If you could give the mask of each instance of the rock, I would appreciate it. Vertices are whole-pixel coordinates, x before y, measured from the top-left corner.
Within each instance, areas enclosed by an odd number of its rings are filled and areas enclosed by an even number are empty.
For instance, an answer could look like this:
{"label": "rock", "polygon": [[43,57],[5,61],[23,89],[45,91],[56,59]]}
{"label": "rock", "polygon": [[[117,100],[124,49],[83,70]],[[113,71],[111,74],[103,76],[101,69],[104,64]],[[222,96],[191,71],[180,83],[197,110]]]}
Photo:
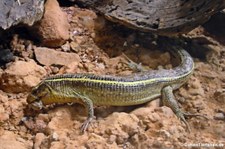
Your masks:
{"label": "rock", "polygon": [[61,10],[57,1],[55,0],[47,0],[47,2],[45,4],[45,12],[43,18],[34,28],[35,30],[36,28],[39,35],[39,37],[43,46],[52,47],[58,47],[64,44],[69,38],[69,25],[66,14]]}
{"label": "rock", "polygon": [[188,91],[190,92],[188,93],[194,96],[200,95],[203,96],[205,95],[204,90],[202,87],[202,85],[199,79],[194,77],[192,77],[188,82],[190,87]]}
{"label": "rock", "polygon": [[22,143],[18,141],[14,140],[6,139],[8,140],[2,139],[0,141],[0,146],[4,148],[1,149],[15,149],[15,147],[18,149],[27,149],[27,147]]}
{"label": "rock", "polygon": [[110,136],[113,135],[117,136],[116,139],[116,143],[118,144],[122,144],[130,137],[128,136],[137,133],[140,129],[139,123],[140,123],[139,119],[133,114],[121,113],[114,112],[113,114],[107,117],[104,121],[100,121],[98,128],[95,129],[100,129],[99,131]]}
{"label": "rock", "polygon": [[72,62],[77,61],[75,62],[79,62],[81,61],[78,55],[79,54],[63,52],[57,51],[47,48],[37,47],[39,48],[35,48],[35,55],[38,62],[43,65],[48,66],[52,65],[53,64],[58,65],[62,65],[62,66],[71,64]]}
{"label": "rock", "polygon": [[132,114],[136,115],[140,120],[145,121],[147,120],[150,115],[152,115],[153,112],[154,114],[154,108],[150,107],[142,107],[137,109],[133,111],[132,110]]}
{"label": "rock", "polygon": [[174,117],[175,115],[171,108],[167,107],[168,106],[163,106],[159,108],[158,107],[158,111],[163,113],[166,117],[171,118],[169,117]]}
{"label": "rock", "polygon": [[34,140],[34,149],[40,149],[40,147],[43,141],[45,141],[46,137],[43,133],[37,133]]}
{"label": "rock", "polygon": [[22,142],[20,141],[20,137],[13,133],[14,132],[9,131],[5,131],[3,135],[0,136],[0,143],[1,149],[15,149],[16,146],[16,149],[23,149],[32,148],[28,142],[29,141]]}
{"label": "rock", "polygon": [[77,53],[79,52],[81,48],[79,44],[76,42],[71,42],[70,44],[71,50]]}
{"label": "rock", "polygon": [[85,145],[86,148],[96,148],[94,149],[103,148],[117,148],[117,146],[115,142],[111,144],[109,144],[105,141],[107,140],[101,136],[97,135],[93,133],[90,135],[90,137]]}
{"label": "rock", "polygon": [[0,124],[9,119],[9,114],[7,113],[6,112],[3,106],[4,105],[0,105]]}
{"label": "rock", "polygon": [[80,63],[75,61],[70,64],[61,68],[59,71],[59,74],[72,73],[76,72],[77,73],[81,72],[80,71],[80,69],[78,69]]}
{"label": "rock", "polygon": [[0,66],[4,65],[4,64],[9,62],[13,60],[14,58],[13,57],[13,53],[8,49],[0,49]]}
{"label": "rock", "polygon": [[215,100],[224,105],[225,105],[225,92],[221,89],[219,89],[215,91],[214,96]]}
{"label": "rock", "polygon": [[2,74],[0,77],[0,87],[3,91],[8,92],[16,93],[28,91],[34,86],[38,84],[42,78],[46,75],[46,73],[45,69],[40,66],[39,66],[32,60],[27,62],[21,61],[17,61],[13,63],[11,63],[8,67]]}
{"label": "rock", "polygon": [[69,52],[70,50],[70,46],[69,42],[66,42],[65,44],[61,46],[62,50],[65,52]]}
{"label": "rock", "polygon": [[217,113],[214,115],[214,119],[217,120],[225,120],[225,115],[222,113]]}
{"label": "rock", "polygon": [[84,5],[88,6],[105,16],[105,18],[109,20],[126,26],[132,28],[146,32],[151,32],[163,35],[170,36],[175,34],[179,34],[183,33],[188,32],[198,26],[206,22],[211,16],[225,8],[225,1],[223,0],[212,1],[212,0],[191,1],[171,0],[153,0],[149,1],[125,0],[104,0],[104,2],[99,2],[99,0],[75,0]]}
{"label": "rock", "polygon": [[52,134],[57,133],[60,139],[61,135],[60,137],[60,131],[62,131],[66,132],[66,130],[70,129],[68,128],[73,128],[73,120],[71,119],[71,115],[70,110],[64,107],[60,107],[58,108],[53,111],[52,112],[51,116],[52,118],[48,124],[46,129],[47,133]]}
{"label": "rock", "polygon": [[[30,26],[34,24],[36,21],[40,20],[43,15],[44,7],[44,0],[22,0],[24,1],[15,0],[1,0],[0,3],[0,28],[4,29],[4,30],[16,25],[20,23],[21,24],[25,24]],[[19,3],[21,1],[20,5]]]}
{"label": "rock", "polygon": [[168,131],[164,130],[159,130],[159,132],[160,136],[161,136],[166,139],[168,139],[172,136],[171,135]]}
{"label": "rock", "polygon": [[[48,149],[60,149],[68,147],[69,149],[68,145],[67,145],[63,142],[57,142],[55,141],[51,143],[51,147]],[[71,145],[72,147],[71,148],[75,147]],[[70,147],[70,144],[69,145]]]}
{"label": "rock", "polygon": [[51,134],[51,140],[54,141],[58,141],[59,140],[59,136],[56,132],[53,132],[52,136]]}
{"label": "rock", "polygon": [[5,92],[0,91],[0,103],[5,103],[9,100],[7,94],[3,93]]}

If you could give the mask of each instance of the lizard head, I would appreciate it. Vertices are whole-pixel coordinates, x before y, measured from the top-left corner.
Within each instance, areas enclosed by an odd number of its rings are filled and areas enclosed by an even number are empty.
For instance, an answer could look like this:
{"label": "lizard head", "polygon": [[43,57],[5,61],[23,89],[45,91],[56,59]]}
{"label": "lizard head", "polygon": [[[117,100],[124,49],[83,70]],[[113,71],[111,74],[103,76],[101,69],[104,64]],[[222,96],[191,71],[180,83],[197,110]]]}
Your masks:
{"label": "lizard head", "polygon": [[42,101],[44,97],[46,97],[50,92],[49,86],[46,84],[42,82],[41,83],[37,85],[37,86],[33,88],[31,92],[28,96],[27,98],[27,102],[31,108],[35,110],[39,110],[43,108],[43,106],[44,106]]}

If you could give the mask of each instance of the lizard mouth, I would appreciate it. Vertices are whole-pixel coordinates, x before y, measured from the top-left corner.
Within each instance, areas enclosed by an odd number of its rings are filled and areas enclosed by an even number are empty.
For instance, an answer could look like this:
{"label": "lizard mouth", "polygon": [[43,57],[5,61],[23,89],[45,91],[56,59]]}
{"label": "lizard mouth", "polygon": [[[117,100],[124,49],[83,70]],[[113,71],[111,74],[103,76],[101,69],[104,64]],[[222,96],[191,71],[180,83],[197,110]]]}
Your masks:
{"label": "lizard mouth", "polygon": [[43,108],[43,104],[42,101],[36,101],[32,103],[29,105],[33,110],[41,110]]}

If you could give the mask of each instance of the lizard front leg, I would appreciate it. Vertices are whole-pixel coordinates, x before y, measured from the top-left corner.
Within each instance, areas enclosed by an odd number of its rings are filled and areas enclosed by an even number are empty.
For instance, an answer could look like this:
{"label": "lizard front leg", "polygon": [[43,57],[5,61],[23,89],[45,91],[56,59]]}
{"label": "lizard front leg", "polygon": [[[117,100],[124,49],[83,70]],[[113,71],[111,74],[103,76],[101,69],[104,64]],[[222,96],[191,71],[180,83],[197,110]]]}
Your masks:
{"label": "lizard front leg", "polygon": [[83,124],[82,124],[81,128],[81,132],[84,133],[88,127],[91,121],[93,120],[94,116],[94,112],[93,103],[91,99],[90,99],[86,96],[81,95],[77,94],[76,94],[81,100],[81,104],[83,104],[87,110],[88,114],[87,118]]}

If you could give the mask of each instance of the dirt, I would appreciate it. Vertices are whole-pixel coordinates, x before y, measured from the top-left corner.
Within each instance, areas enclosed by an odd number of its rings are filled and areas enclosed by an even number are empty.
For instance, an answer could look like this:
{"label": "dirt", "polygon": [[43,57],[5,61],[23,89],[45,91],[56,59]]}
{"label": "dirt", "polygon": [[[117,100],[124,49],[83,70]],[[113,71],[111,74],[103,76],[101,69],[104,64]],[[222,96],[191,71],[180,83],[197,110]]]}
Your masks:
{"label": "dirt", "polygon": [[[85,108],[78,104],[68,105],[58,105],[50,107],[39,112],[34,112],[27,107],[26,98],[28,94],[27,89],[34,84],[33,82],[25,81],[20,82],[19,87],[19,93],[15,87],[16,83],[5,83],[0,92],[0,148],[9,149],[16,148],[21,149],[26,148],[43,149],[48,148],[52,149],[71,148],[121,148],[134,149],[138,148],[142,149],[149,148],[214,148],[221,149],[225,147],[225,87],[225,43],[218,41],[224,41],[225,36],[216,37],[203,27],[201,26],[183,36],[192,40],[192,44],[201,48],[189,50],[195,62],[195,67],[194,74],[185,85],[175,92],[175,96],[183,110],[193,113],[198,113],[207,117],[207,119],[200,117],[187,119],[192,129],[190,133],[187,132],[184,124],[180,122],[170,109],[164,106],[160,106],[160,97],[152,102],[137,106],[121,107],[107,107],[103,106],[95,107],[95,114],[96,118],[84,134],[80,134],[80,128],[86,117]],[[161,49],[157,48],[154,35],[146,34],[119,26],[106,21],[90,10],[73,7],[62,8],[67,14],[70,25],[70,38],[66,44],[59,48],[52,48],[52,50],[79,55],[80,60],[71,62],[70,64],[45,66],[37,61],[35,54],[35,48],[39,47],[37,43],[19,34],[13,35],[14,37],[10,43],[16,59],[0,69],[0,75],[7,75],[7,71],[19,61],[23,61],[27,66],[32,60],[32,66],[34,61],[39,69],[45,69],[46,76],[56,74],[89,72],[87,73],[103,74],[126,75],[134,72],[126,65],[127,60],[123,54],[137,63],[141,63],[145,68],[150,69],[172,68],[172,58],[169,53]],[[15,68],[14,76],[9,76],[14,80],[19,77],[24,77],[19,70],[22,66]],[[43,77],[39,71],[28,72],[27,76],[31,75]],[[16,93],[11,92],[10,88],[16,91]],[[27,88],[22,89],[23,84]],[[4,88],[8,89],[3,92]],[[17,71],[21,73],[16,74]]]}

